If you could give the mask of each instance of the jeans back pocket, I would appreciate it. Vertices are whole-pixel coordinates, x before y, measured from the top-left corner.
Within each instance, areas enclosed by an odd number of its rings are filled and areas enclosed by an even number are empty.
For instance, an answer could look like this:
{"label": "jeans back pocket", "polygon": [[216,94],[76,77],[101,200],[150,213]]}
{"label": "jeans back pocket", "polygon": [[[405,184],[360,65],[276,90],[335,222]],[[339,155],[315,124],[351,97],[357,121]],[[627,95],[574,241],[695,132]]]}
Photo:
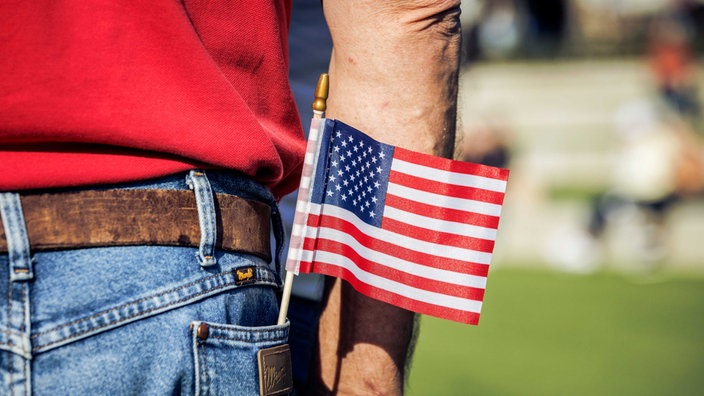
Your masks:
{"label": "jeans back pocket", "polygon": [[[201,322],[193,322],[192,334],[196,382],[196,395],[256,395],[265,394],[269,395],[286,394],[280,389],[287,389],[285,382],[291,379],[290,366],[286,367],[272,355],[280,354],[283,348],[271,348],[286,345],[288,338],[290,324],[257,327]],[[271,363],[260,373],[258,358],[268,354],[273,356],[274,367]],[[264,381],[265,392],[261,393],[260,380]]]}

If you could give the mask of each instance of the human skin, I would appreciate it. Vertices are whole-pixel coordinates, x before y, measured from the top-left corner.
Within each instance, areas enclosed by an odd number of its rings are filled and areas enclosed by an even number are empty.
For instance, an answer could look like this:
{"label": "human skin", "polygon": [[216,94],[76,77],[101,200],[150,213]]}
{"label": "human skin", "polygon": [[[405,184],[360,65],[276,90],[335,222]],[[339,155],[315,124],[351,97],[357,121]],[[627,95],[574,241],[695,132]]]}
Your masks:
{"label": "human skin", "polygon": [[[323,4],[334,47],[329,68],[330,84],[327,117],[341,120],[382,142],[420,152],[446,157],[452,156],[455,133],[460,40],[459,9],[460,1],[430,0],[364,0],[350,1],[328,0]],[[355,291],[348,283],[328,278],[324,309],[320,321],[317,350],[314,359],[310,394],[368,395],[372,394],[399,395],[403,393],[406,360],[412,346],[414,313],[366,297]]]}

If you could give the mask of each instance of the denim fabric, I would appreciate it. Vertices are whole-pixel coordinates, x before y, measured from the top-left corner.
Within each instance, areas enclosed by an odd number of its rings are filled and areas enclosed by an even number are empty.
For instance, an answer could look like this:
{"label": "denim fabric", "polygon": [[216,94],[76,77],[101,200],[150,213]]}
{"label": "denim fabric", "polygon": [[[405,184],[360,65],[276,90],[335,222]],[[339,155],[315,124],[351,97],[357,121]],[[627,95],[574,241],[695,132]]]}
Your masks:
{"label": "denim fabric", "polygon": [[[28,265],[22,258],[24,223],[6,220],[17,209],[7,208],[10,194],[5,193],[3,222],[8,240],[14,238],[14,253],[0,254],[0,394],[17,395],[163,395],[167,394],[206,395],[255,395],[259,393],[257,354],[258,349],[287,343],[289,324],[276,326],[280,277],[264,260],[250,255],[214,250],[214,265],[202,266],[198,248],[158,246],[111,247],[39,252],[32,252],[31,277],[12,275]],[[207,176],[213,191],[234,194],[273,203],[273,199],[264,188],[244,179],[208,171]],[[151,182],[138,183],[122,188],[149,188],[188,189],[184,174]],[[239,283],[236,270],[253,268],[254,281]],[[208,337],[198,336],[201,322],[208,325]]]}

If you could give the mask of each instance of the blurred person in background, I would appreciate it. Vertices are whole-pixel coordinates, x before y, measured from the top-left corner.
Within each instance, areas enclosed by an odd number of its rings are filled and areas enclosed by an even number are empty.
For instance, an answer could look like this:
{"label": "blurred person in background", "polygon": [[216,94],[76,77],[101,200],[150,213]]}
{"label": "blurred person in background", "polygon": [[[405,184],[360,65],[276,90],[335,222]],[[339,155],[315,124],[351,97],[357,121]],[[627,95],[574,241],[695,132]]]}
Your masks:
{"label": "blurred person in background", "polygon": [[701,112],[698,94],[695,46],[697,28],[692,11],[697,8],[690,1],[672,1],[649,21],[646,61],[652,76],[655,94],[625,103],[616,110],[613,117],[613,125],[618,148],[614,156],[613,170],[609,175],[609,189],[592,200],[586,235],[575,235],[573,247],[581,252],[574,261],[572,268],[593,270],[601,264],[606,233],[611,225],[630,230],[629,236],[618,247],[638,262],[632,269],[639,271],[655,270],[667,256],[667,217],[673,207],[684,200],[699,197],[704,191],[704,148],[698,128]]}
{"label": "blurred person in background", "polygon": [[628,242],[634,244],[636,254],[641,263],[639,270],[652,270],[667,256],[666,218],[672,207],[686,198],[695,197],[704,191],[704,160],[701,141],[688,123],[682,121],[680,117],[654,100],[638,100],[624,104],[615,114],[614,121],[616,134],[620,143],[616,156],[610,182],[611,188],[604,194],[594,198],[588,229],[590,235],[597,241],[601,239],[610,224],[626,222],[635,225],[635,232]]}
{"label": "blurred person in background", "polygon": [[659,93],[665,104],[675,112],[693,125],[697,124],[701,115],[701,106],[699,99],[696,64],[696,56],[694,49],[695,26],[691,17],[687,12],[682,3],[676,2],[669,11],[660,16],[652,23],[649,33],[649,64]]}

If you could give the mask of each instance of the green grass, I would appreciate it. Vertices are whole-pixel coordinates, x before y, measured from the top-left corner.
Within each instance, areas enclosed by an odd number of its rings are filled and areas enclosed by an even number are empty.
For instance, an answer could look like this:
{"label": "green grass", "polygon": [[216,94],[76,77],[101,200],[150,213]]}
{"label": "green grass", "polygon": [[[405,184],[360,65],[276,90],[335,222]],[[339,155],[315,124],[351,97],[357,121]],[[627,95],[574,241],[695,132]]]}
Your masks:
{"label": "green grass", "polygon": [[429,317],[422,317],[420,333],[406,395],[652,395],[704,395],[704,278],[667,277],[657,281],[639,281],[615,274],[576,276],[537,270],[497,269],[490,274],[480,326],[468,326]]}

